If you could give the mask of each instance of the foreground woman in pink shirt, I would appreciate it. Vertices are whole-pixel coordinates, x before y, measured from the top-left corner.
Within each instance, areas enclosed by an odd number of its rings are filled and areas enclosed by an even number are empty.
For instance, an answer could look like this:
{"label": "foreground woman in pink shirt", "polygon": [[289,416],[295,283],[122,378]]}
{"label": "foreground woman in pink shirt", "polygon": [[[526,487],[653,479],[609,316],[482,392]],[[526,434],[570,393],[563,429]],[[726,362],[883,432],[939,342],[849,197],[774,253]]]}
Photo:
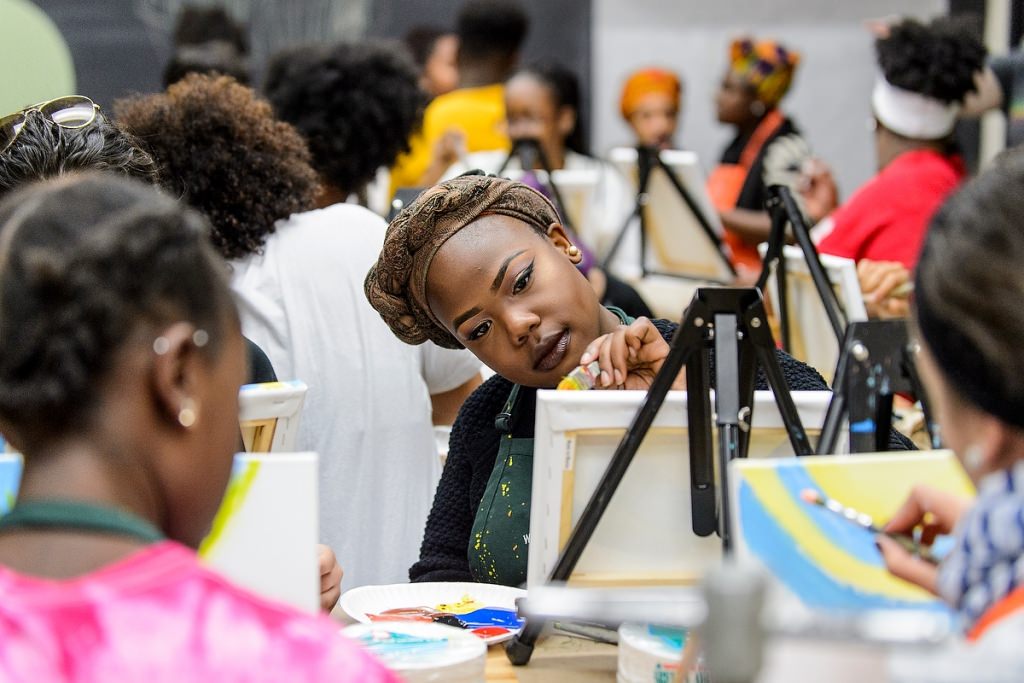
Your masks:
{"label": "foreground woman in pink shirt", "polygon": [[224,264],[209,246],[205,220],[149,187],[109,175],[82,175],[30,186],[7,197],[0,210],[0,431],[26,458],[19,500],[11,513],[0,521],[0,681],[269,681],[392,681],[393,677],[355,644],[342,638],[329,618],[309,616],[251,595],[200,565],[194,550],[207,531],[227,483],[238,436],[237,391],[245,375],[246,357]]}

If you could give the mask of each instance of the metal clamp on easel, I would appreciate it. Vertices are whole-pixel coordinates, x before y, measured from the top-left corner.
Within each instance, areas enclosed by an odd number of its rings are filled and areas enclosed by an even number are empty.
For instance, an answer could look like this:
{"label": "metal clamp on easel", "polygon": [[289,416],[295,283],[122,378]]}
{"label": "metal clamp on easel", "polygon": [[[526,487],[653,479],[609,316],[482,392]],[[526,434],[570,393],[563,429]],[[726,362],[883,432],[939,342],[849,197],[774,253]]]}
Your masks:
{"label": "metal clamp on easel", "polygon": [[844,419],[848,419],[850,427],[850,453],[887,451],[892,420],[893,399],[896,393],[910,393],[921,401],[931,448],[941,448],[939,435],[915,365],[916,344],[910,342],[906,320],[851,322],[842,343],[833,388],[833,396],[827,411],[817,450],[818,455],[835,453],[840,427]]}
{"label": "metal clamp on easel", "polygon": [[703,230],[708,239],[720,253],[724,267],[735,277],[736,272],[729,259],[728,253],[722,241],[693,197],[671,168],[663,161],[657,149],[641,146],[637,146],[638,189],[633,211],[625,220],[608,252],[602,260],[602,266],[607,270],[620,248],[634,220],[639,220],[640,238],[640,264],[642,275],[663,275],[673,277],[684,277],[680,274],[651,271],[647,268],[646,259],[649,227],[646,207],[649,200],[648,189],[652,172],[659,170],[665,174],[675,191],[683,201]]}
{"label": "metal clamp on easel", "polygon": [[[732,548],[727,462],[747,455],[757,367],[763,369],[773,393],[795,454],[808,455],[813,452],[779,364],[760,293],[755,289],[706,288],[697,290],[672,341],[670,351],[573,530],[550,575],[549,582],[568,581],[680,371],[685,367],[688,395],[687,408],[693,530],[698,536],[708,536],[717,531],[727,554]],[[545,621],[530,619],[520,634],[506,645],[506,653],[514,666],[528,663]],[[718,485],[716,489],[714,449],[712,442],[712,420],[718,431]],[[711,412],[709,379],[713,370],[715,378],[715,412]]]}
{"label": "metal clamp on easel", "polygon": [[792,350],[791,342],[786,279],[786,264],[782,253],[786,242],[788,224],[794,238],[804,254],[812,280],[826,312],[837,341],[841,344],[846,330],[846,318],[838,298],[822,265],[816,248],[811,239],[809,229],[788,187],[777,185],[768,187],[769,198],[765,205],[771,216],[772,226],[762,270],[755,287],[763,292],[774,267],[777,286],[780,332],[783,350]]}

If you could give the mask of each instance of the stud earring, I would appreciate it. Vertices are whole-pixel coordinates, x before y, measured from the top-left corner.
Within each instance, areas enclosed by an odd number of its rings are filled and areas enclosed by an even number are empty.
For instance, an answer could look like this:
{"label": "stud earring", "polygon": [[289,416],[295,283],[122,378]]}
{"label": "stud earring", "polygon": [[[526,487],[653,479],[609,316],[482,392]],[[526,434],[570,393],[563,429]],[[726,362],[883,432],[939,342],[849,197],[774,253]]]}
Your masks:
{"label": "stud earring", "polygon": [[201,329],[197,329],[192,336],[193,342],[195,346],[201,348],[205,346],[209,341],[209,334],[205,330]]}
{"label": "stud earring", "polygon": [[182,406],[178,414],[178,421],[181,426],[185,428],[190,428],[196,423],[197,417],[197,412],[195,403],[191,398],[187,398],[182,401]]}
{"label": "stud earring", "polygon": [[166,337],[160,336],[155,339],[153,343],[153,350],[158,355],[164,355],[170,350],[170,341]]}
{"label": "stud earring", "polygon": [[580,250],[576,245],[572,244],[568,248],[567,252],[570,257],[574,258],[580,255]]}

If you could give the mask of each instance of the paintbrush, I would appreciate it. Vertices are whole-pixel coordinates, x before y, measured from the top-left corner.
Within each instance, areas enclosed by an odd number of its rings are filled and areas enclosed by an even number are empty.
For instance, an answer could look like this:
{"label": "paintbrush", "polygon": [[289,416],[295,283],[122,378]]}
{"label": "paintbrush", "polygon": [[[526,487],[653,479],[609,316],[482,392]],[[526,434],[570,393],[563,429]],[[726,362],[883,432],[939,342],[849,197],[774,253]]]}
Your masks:
{"label": "paintbrush", "polygon": [[557,390],[590,390],[596,385],[601,372],[599,362],[595,360],[584,366],[578,366],[559,382],[557,386]]}
{"label": "paintbrush", "polygon": [[824,496],[816,490],[808,488],[801,491],[800,498],[808,503],[820,506],[875,535],[883,535],[897,542],[908,552],[929,563],[937,564],[938,560],[933,555],[930,548],[921,544],[913,537],[903,534],[888,532],[878,527],[870,516],[838,501]]}

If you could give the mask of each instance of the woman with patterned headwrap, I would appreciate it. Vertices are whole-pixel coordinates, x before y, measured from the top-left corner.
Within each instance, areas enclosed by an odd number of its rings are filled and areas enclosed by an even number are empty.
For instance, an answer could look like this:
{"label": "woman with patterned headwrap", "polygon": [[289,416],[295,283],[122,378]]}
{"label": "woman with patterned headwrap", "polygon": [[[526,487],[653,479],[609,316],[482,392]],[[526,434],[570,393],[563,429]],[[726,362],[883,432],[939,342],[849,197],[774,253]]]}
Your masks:
{"label": "woman with patterned headwrap", "polygon": [[[536,389],[553,387],[579,364],[598,359],[602,370],[599,385],[606,389],[646,389],[661,366],[677,325],[669,320],[630,319],[620,310],[604,307],[577,266],[582,254],[570,239],[551,203],[534,189],[508,180],[478,175],[460,177],[428,189],[390,224],[379,260],[365,278],[366,297],[398,337],[411,345],[430,341],[447,348],[467,348],[496,373],[466,400],[452,430],[449,454],[426,526],[419,561],[409,570],[412,581],[476,581],[518,586],[526,578]],[[780,362],[790,390],[826,389],[825,383],[814,370],[779,351]],[[766,380],[760,371],[756,386],[766,388]]]}
{"label": "woman with patterned headwrap", "polygon": [[620,110],[623,118],[633,131],[639,146],[661,149],[669,149],[673,147],[673,139],[678,126],[678,117],[681,107],[682,85],[678,76],[671,71],[653,67],[639,70],[632,73],[625,82],[620,100]]}
{"label": "woman with patterned headwrap", "polygon": [[791,185],[795,190],[803,164],[810,156],[810,150],[794,123],[781,112],[779,105],[789,88],[801,56],[774,41],[742,38],[733,41],[730,48],[730,62],[716,97],[718,121],[735,126],[737,134],[722,155],[721,161],[709,177],[708,191],[726,230],[725,238],[732,251],[734,265],[741,269],[758,270],[761,263],[756,245],[768,238],[771,225],[765,206],[768,186],[776,184]]}

